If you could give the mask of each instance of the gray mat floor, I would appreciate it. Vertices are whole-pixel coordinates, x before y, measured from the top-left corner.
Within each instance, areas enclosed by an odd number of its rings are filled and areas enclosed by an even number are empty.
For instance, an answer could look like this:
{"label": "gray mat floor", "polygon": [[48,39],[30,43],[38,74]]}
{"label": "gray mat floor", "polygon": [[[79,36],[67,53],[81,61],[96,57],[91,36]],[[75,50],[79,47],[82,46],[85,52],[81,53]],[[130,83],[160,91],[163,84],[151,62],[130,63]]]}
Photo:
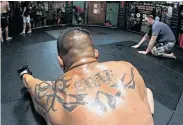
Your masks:
{"label": "gray mat floor", "polygon": [[[141,40],[142,36],[130,32],[126,32],[122,30],[116,29],[111,29],[101,28],[93,27],[95,28],[90,27],[86,28],[88,29],[93,37],[93,38],[95,45],[102,45],[106,44],[113,43],[121,41],[137,41],[137,42]],[[59,36],[61,32],[62,34],[63,30],[52,30],[50,31],[46,31],[48,34],[56,38],[56,40]]]}

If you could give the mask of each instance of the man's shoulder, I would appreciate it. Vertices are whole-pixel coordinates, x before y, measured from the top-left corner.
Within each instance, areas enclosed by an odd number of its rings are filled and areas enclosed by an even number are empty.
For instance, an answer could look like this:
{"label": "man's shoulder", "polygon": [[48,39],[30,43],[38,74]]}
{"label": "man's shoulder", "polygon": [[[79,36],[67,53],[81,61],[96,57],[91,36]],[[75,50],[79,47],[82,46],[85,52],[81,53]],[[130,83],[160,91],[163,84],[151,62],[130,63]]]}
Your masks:
{"label": "man's shoulder", "polygon": [[[108,62],[103,62],[99,63],[94,67],[91,69],[89,70],[97,71],[102,69],[103,70],[112,70],[116,71],[124,69],[123,70],[123,71],[127,71],[133,68],[135,68],[132,63],[125,61],[106,61]],[[73,70],[71,70],[61,75],[59,78],[64,78],[62,77],[67,78],[69,78],[74,75],[76,76],[79,72],[79,74],[83,74],[83,72],[85,72],[77,69]]]}
{"label": "man's shoulder", "polygon": [[6,3],[4,4],[9,5],[9,2],[7,1],[4,2]]}
{"label": "man's shoulder", "polygon": [[153,25],[152,24],[152,28],[156,28],[162,25],[162,22],[158,21],[155,21]]}
{"label": "man's shoulder", "polygon": [[107,61],[109,62],[100,63],[102,64],[106,65],[104,64],[108,65],[120,67],[121,66],[130,67],[134,67],[132,63],[125,61]]}
{"label": "man's shoulder", "polygon": [[159,28],[166,26],[164,25],[168,25],[163,22],[157,21],[156,21],[154,25],[151,27],[156,28],[160,27]]}

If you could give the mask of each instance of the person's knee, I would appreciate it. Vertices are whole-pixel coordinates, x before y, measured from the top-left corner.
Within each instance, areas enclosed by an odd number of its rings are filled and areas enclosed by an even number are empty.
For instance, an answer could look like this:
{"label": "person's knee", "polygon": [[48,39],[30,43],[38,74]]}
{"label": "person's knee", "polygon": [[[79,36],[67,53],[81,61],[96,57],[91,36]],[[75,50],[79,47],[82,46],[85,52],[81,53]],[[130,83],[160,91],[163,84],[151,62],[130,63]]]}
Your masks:
{"label": "person's knee", "polygon": [[171,52],[173,49],[175,45],[175,42],[169,42],[166,46],[165,44],[165,49],[167,52]]}
{"label": "person's knee", "polygon": [[151,49],[151,54],[155,56],[157,56],[156,48],[152,48],[154,49]]}
{"label": "person's knee", "polygon": [[162,54],[158,51],[156,47],[155,46],[152,50],[151,48],[151,54],[154,56],[161,56]]}

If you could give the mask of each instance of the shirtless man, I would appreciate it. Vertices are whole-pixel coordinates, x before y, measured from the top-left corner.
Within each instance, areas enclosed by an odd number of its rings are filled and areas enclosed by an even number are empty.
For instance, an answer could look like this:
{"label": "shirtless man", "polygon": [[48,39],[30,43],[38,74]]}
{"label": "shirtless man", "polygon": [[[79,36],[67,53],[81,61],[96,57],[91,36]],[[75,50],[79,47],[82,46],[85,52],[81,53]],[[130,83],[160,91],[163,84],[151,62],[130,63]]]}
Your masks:
{"label": "shirtless man", "polygon": [[1,10],[0,14],[2,15],[0,15],[1,17],[0,32],[0,39],[2,43],[3,41],[2,28],[5,29],[5,34],[6,40],[10,40],[13,38],[9,37],[8,32],[8,24],[9,26],[8,21],[8,13],[10,10],[9,2],[5,1],[1,1],[0,4]]}
{"label": "shirtless man", "polygon": [[143,79],[135,67],[130,63],[123,61],[114,61],[99,63],[97,60],[99,56],[99,52],[94,47],[93,40],[89,32],[80,28],[73,28],[67,30],[62,34],[60,36],[57,43],[58,55],[58,60],[64,71],[63,75],[53,82],[42,81],[32,76],[32,74],[27,65],[22,67],[17,71],[25,86],[29,91],[34,102],[34,106],[37,112],[44,117],[48,124],[49,125],[154,125],[152,115],[154,112],[153,96],[151,90],[146,88],[145,84]]}

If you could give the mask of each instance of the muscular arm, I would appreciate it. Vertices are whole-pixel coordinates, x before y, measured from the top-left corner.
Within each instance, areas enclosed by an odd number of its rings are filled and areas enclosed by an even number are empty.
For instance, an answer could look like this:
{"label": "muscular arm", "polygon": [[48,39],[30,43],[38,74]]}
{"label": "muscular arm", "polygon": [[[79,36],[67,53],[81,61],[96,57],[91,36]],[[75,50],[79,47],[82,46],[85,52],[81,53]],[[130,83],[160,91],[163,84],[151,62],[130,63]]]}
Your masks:
{"label": "muscular arm", "polygon": [[53,93],[52,86],[50,83],[43,81],[40,80],[35,78],[32,75],[26,74],[23,76],[23,80],[24,84],[29,91],[33,99],[40,105],[45,108],[46,108],[48,104],[47,103],[47,99],[46,95],[51,94]]}
{"label": "muscular arm", "polygon": [[149,107],[150,110],[153,115],[154,113],[154,102],[152,93],[150,89],[146,88],[145,82],[144,81],[142,77],[138,71],[132,64],[128,63],[128,66],[132,68],[133,68],[134,75],[134,79],[135,83],[139,90],[141,96],[144,101]]}
{"label": "muscular arm", "polygon": [[156,25],[152,27],[152,35],[147,48],[146,51],[146,53],[149,53],[156,43],[157,42],[157,38],[159,34],[161,31],[161,26],[157,25]]}
{"label": "muscular arm", "polygon": [[134,82],[135,80],[136,85],[140,91],[141,96],[144,97],[146,96],[146,88],[145,83],[142,77],[138,71],[132,64],[128,63],[129,67],[132,68],[133,68],[134,78]]}

